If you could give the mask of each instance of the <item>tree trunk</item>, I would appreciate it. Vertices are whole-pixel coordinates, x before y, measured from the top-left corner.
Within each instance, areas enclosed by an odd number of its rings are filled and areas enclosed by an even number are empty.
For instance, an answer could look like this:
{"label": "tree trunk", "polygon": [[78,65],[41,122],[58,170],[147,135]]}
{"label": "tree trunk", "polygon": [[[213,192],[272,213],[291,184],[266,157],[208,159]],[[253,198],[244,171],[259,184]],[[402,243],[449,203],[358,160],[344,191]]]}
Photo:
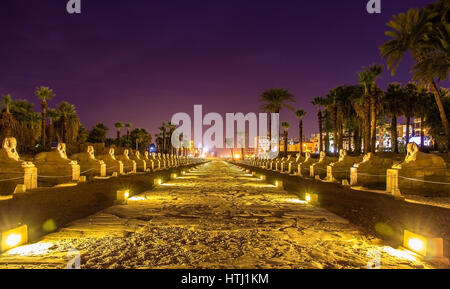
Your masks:
{"label": "tree trunk", "polygon": [[338,147],[337,148],[338,143],[338,139],[337,132],[338,128],[337,127],[337,107],[338,106],[334,105],[333,110],[333,143],[334,153],[337,153]]}
{"label": "tree trunk", "polygon": [[370,107],[371,121],[370,125],[371,131],[371,145],[370,149],[372,153],[375,153],[376,147],[376,86],[374,82],[372,85],[370,101]]}
{"label": "tree trunk", "polygon": [[370,152],[370,102],[367,95],[366,96],[364,100],[364,107],[365,117],[363,118],[364,126],[364,152],[365,154]]}
{"label": "tree trunk", "polygon": [[303,122],[301,119],[299,122],[299,135],[300,151],[301,156],[303,153]]}
{"label": "tree trunk", "polygon": [[343,149],[343,141],[344,137],[343,135],[344,133],[343,134],[344,129],[343,131],[343,126],[342,122],[339,122],[339,136],[338,145],[339,151]]}
{"label": "tree trunk", "polygon": [[117,140],[116,138],[117,147],[120,147],[120,132],[118,129],[117,134]]}
{"label": "tree trunk", "polygon": [[64,115],[63,117],[63,123],[62,138],[63,142],[67,144],[68,140],[67,142],[67,129],[68,131],[67,126],[68,126],[67,123],[67,119]]}
{"label": "tree trunk", "polygon": [[450,150],[450,127],[448,119],[446,115],[445,109],[443,104],[442,101],[439,90],[435,82],[433,80],[431,84],[432,87],[436,102],[439,109],[441,119],[447,139],[447,150]]}
{"label": "tree trunk", "polygon": [[46,126],[47,108],[47,104],[45,100],[44,99],[41,103],[42,112],[41,129],[41,149],[43,149],[43,151],[46,147]]}
{"label": "tree trunk", "polygon": [[167,132],[163,131],[163,138],[162,149],[162,153],[166,153],[166,133]]}
{"label": "tree trunk", "polygon": [[271,134],[272,124],[272,120],[271,113],[269,113],[269,118],[268,116],[269,120],[268,133],[267,135],[269,144],[269,152],[270,152],[272,148],[271,139]]}
{"label": "tree trunk", "polygon": [[287,131],[284,131],[284,156],[287,157],[288,145],[287,140],[288,142],[288,135]]}
{"label": "tree trunk", "polygon": [[395,115],[394,114],[392,118],[391,131],[391,148],[393,148],[393,152],[397,154],[398,154],[398,142],[397,125],[397,116]]}
{"label": "tree trunk", "polygon": [[324,150],[323,145],[323,139],[322,122],[322,113],[320,109],[319,108],[318,115],[319,131],[319,152],[323,151]]}
{"label": "tree trunk", "polygon": [[422,115],[420,118],[421,123],[420,124],[420,139],[421,137],[420,144],[421,150],[424,150],[424,118]]}
{"label": "tree trunk", "polygon": [[329,154],[329,149],[330,145],[329,142],[329,138],[330,138],[328,130],[327,129],[325,136],[325,150],[326,154]]}
{"label": "tree trunk", "polygon": [[405,140],[405,144],[406,146],[409,142],[410,126],[411,117],[409,116],[407,116],[406,119],[406,131]]}

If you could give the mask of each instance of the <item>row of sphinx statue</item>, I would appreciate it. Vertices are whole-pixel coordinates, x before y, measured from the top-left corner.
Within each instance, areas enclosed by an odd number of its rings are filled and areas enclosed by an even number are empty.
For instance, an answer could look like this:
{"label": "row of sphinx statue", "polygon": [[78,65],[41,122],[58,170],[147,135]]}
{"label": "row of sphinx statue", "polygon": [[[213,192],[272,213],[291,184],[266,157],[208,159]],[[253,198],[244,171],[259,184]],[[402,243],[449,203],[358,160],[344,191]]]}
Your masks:
{"label": "row of sphinx statue", "polygon": [[[299,155],[273,159],[261,158],[253,158],[245,160],[242,162],[269,170],[278,171],[282,173],[311,177],[325,181],[332,182],[342,182],[349,185],[366,187],[375,189],[396,190],[400,187],[409,191],[420,191],[426,187],[427,190],[450,191],[450,171],[448,163],[441,156],[420,152],[418,146],[414,143],[407,144],[407,155],[402,161],[397,162],[392,158],[383,157],[376,154],[370,153],[363,156],[352,156],[348,155],[346,150],[341,150],[338,157],[327,156],[324,152],[321,152],[318,159],[312,157],[308,151],[305,156]],[[390,179],[393,174],[397,178],[394,182]],[[396,185],[396,189],[391,187]]]}
{"label": "row of sphinx statue", "polygon": [[[15,138],[5,138],[0,149],[0,186],[3,190],[8,184],[12,185],[23,183],[27,190],[36,188],[38,184],[38,178],[44,182],[55,183],[75,182],[79,181],[81,176],[102,178],[103,177],[120,175],[141,172],[146,172],[188,164],[191,160],[187,157],[165,154],[150,154],[146,151],[143,155],[138,151],[134,151],[127,149],[122,149],[109,148],[97,155],[95,154],[93,146],[87,146],[85,152],[75,154],[69,157],[67,155],[65,143],[59,143],[56,148],[49,152],[43,152],[36,155],[32,161],[25,161],[21,159],[17,151],[17,142]],[[119,149],[121,153],[116,153]]]}

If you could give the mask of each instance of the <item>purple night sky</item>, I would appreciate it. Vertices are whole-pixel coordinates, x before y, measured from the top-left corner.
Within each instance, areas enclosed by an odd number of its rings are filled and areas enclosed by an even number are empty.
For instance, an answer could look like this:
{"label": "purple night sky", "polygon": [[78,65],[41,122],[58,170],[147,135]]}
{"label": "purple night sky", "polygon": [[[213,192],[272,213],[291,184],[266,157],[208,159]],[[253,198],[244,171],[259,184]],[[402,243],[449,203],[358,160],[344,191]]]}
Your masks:
{"label": "purple night sky", "polygon": [[[162,121],[168,121],[175,112],[193,113],[193,104],[203,104],[203,113],[212,112],[258,112],[258,97],[266,88],[283,86],[292,92],[296,99],[295,108],[304,108],[308,113],[305,122],[305,137],[316,131],[316,109],[309,103],[313,97],[325,95],[334,86],[357,83],[357,71],[373,63],[382,63],[377,47],[385,41],[386,23],[393,15],[414,7],[422,7],[434,0],[382,0],[382,15],[368,14],[365,7],[368,0],[318,0],[312,1],[290,0],[196,0],[136,1],[82,0],[82,15],[69,15],[65,8],[67,0],[32,1],[28,0],[0,0],[0,95],[10,93],[14,99],[25,99],[39,104],[33,95],[35,87],[45,85],[54,89],[56,96],[49,104],[54,107],[63,100],[75,104],[82,122],[88,130],[97,122],[104,122],[110,129],[110,135],[114,136],[113,123],[117,121],[132,122],[134,127],[143,127],[155,134]],[[411,64],[404,60],[395,78],[386,71],[378,83],[383,89],[391,81],[407,82]],[[298,137],[297,124],[294,112],[283,110],[280,119],[291,123],[290,136]]]}

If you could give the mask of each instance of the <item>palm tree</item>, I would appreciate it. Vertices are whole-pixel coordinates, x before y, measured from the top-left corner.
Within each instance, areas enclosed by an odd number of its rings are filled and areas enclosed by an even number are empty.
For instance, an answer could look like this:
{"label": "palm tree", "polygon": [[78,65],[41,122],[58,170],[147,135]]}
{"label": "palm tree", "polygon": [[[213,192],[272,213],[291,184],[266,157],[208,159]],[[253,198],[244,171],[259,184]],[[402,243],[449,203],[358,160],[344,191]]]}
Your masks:
{"label": "palm tree", "polygon": [[78,134],[80,123],[75,107],[75,106],[67,102],[62,102],[58,107],[58,111],[57,111],[60,116],[60,123],[56,123],[59,125],[59,128],[63,142],[67,143],[71,143],[76,141]]}
{"label": "palm tree", "polygon": [[51,108],[47,110],[47,116],[49,120],[47,141],[48,140],[50,144],[56,139],[59,141],[57,142],[62,141],[60,135],[56,132],[56,128],[55,127],[61,116],[57,109],[51,109]]}
{"label": "palm tree", "polygon": [[424,134],[425,122],[425,118],[429,111],[431,106],[433,105],[433,101],[434,95],[426,90],[427,89],[420,89],[418,93],[418,99],[416,103],[417,104],[415,109],[416,115],[416,116],[420,118],[420,146],[423,151],[424,147],[424,140],[425,136]]}
{"label": "palm tree", "polygon": [[404,89],[403,103],[402,107],[403,113],[406,119],[406,121],[405,146],[409,143],[410,138],[410,134],[411,118],[415,117],[416,113],[416,109],[418,102],[418,89],[416,85],[412,83],[408,83],[403,89]]}
{"label": "palm tree", "polygon": [[330,90],[329,94],[327,94],[327,108],[329,112],[329,114],[331,118],[333,130],[333,149],[335,154],[338,150],[339,137],[338,136],[338,88],[337,88]]}
{"label": "palm tree", "polygon": [[364,93],[365,109],[366,113],[368,113],[365,119],[365,152],[371,152],[375,153],[376,139],[376,126],[377,104],[377,96],[376,79],[381,75],[382,71],[382,67],[378,65],[373,65],[369,67],[363,67],[363,70],[359,74],[359,79],[360,83],[364,88]]}
{"label": "palm tree", "polygon": [[172,136],[175,131],[177,128],[178,127],[170,122],[168,122],[169,135],[168,139],[169,151],[171,154],[174,154],[174,148],[172,144]]}
{"label": "palm tree", "polygon": [[442,99],[438,83],[449,78],[450,64],[448,60],[449,37],[450,31],[448,20],[448,14],[449,8],[448,1],[440,0],[435,4],[433,4],[423,9],[411,9],[404,13],[398,15],[394,15],[392,20],[386,25],[391,29],[384,34],[392,38],[380,47],[381,54],[387,61],[388,68],[395,74],[400,62],[405,54],[410,51],[417,64],[412,69],[414,79],[420,83],[425,83],[432,92],[439,110],[441,120],[447,140],[447,148],[450,149],[450,126]]}
{"label": "palm tree", "polygon": [[397,123],[397,119],[401,116],[403,111],[402,107],[404,103],[404,91],[399,83],[391,83],[388,87],[383,99],[383,103],[384,111],[387,116],[391,117],[391,141],[392,145],[391,145],[393,153],[398,153],[398,142]]}
{"label": "palm tree", "polygon": [[123,128],[123,123],[121,122],[117,122],[115,123],[114,124],[114,125],[117,131],[117,138],[116,136],[117,147],[120,147],[120,133],[122,126]]}
{"label": "palm tree", "polygon": [[40,113],[35,112],[33,104],[25,100],[19,100],[17,101],[13,101],[10,106],[10,111],[16,122],[16,127],[14,130],[13,134],[17,141],[17,148],[19,152],[32,153],[34,152],[36,140],[40,139],[41,127],[41,117]]}
{"label": "palm tree", "polygon": [[162,153],[166,153],[166,134],[167,126],[165,122],[163,122],[161,127],[159,128],[161,132],[162,140]]}
{"label": "palm tree", "polygon": [[10,111],[10,107],[12,102],[11,95],[7,94],[8,95],[3,96],[2,101],[5,106],[5,111],[2,115],[1,119],[0,120],[0,128],[2,133],[2,137],[9,137],[13,136],[13,131],[15,130],[16,124],[17,126],[16,121]]}
{"label": "palm tree", "polygon": [[312,102],[313,105],[318,107],[318,111],[317,116],[318,120],[319,132],[319,152],[322,152],[323,150],[323,126],[322,121],[323,123],[322,106],[326,105],[325,104],[325,100],[321,97],[315,97]]}
{"label": "palm tree", "polygon": [[[295,109],[289,104],[295,102],[294,97],[289,91],[283,88],[271,88],[261,94],[259,101],[263,103],[260,108],[263,112],[274,113],[280,113],[282,108],[287,108],[291,110]],[[271,117],[269,117],[269,129],[268,136],[271,149],[271,137],[272,139],[271,130],[272,128]]]}
{"label": "palm tree", "polygon": [[287,157],[288,145],[288,132],[290,125],[288,122],[282,122],[282,126],[284,130],[284,156]]}
{"label": "palm tree", "polygon": [[131,123],[126,123],[125,126],[127,130],[127,140],[129,140],[130,136],[130,132],[132,125]]}
{"label": "palm tree", "polygon": [[55,95],[53,92],[53,90],[48,87],[42,86],[35,89],[35,96],[41,100],[42,115],[41,134],[41,145],[42,149],[46,149],[46,130],[47,108],[47,100],[51,100]]}
{"label": "palm tree", "polygon": [[[299,120],[299,134],[300,150],[300,154],[303,154],[303,118],[306,114],[306,112],[304,110],[300,109],[301,110],[297,110],[295,114]],[[320,144],[321,146],[321,142],[320,140]]]}

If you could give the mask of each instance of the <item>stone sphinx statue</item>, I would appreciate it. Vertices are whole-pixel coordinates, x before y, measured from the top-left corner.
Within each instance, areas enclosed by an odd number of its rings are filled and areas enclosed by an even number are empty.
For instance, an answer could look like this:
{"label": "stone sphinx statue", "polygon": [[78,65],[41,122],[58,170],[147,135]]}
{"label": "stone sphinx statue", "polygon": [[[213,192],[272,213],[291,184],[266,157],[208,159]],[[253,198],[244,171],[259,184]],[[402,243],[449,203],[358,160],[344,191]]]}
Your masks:
{"label": "stone sphinx statue", "polygon": [[382,158],[372,153],[368,153],[364,155],[362,162],[354,164],[350,171],[350,185],[359,185],[375,189],[382,188],[386,188],[386,175],[387,169],[393,166],[393,160],[388,158]]}
{"label": "stone sphinx statue", "polygon": [[80,176],[80,167],[77,162],[72,160],[67,157],[66,148],[66,143],[58,143],[56,148],[49,152],[42,152],[35,156],[34,161],[40,175],[47,179],[48,182],[54,184],[58,184],[70,181],[78,181]]}
{"label": "stone sphinx statue", "polygon": [[419,151],[419,146],[415,143],[409,143],[407,146],[407,154],[403,162],[392,167],[398,169],[414,169],[418,168],[429,169],[437,168],[440,169],[444,169],[447,167],[446,163],[444,159],[436,155],[424,153]]}
{"label": "stone sphinx statue", "polygon": [[147,164],[145,160],[142,157],[141,159],[141,155],[139,151],[132,151],[132,152],[129,156],[130,159],[136,162],[137,170],[141,171],[142,172],[146,172],[147,168]]}
{"label": "stone sphinx statue", "polygon": [[159,153],[157,155],[157,160],[158,160],[160,164],[160,168],[165,168],[167,167],[167,163],[166,162],[163,154]]}
{"label": "stone sphinx statue", "polygon": [[282,172],[287,172],[289,168],[289,164],[293,161],[292,155],[288,155],[288,157],[281,160],[279,169],[281,173]]}
{"label": "stone sphinx statue", "polygon": [[147,151],[145,151],[143,156],[142,159],[146,162],[146,166],[147,170],[154,171],[155,167],[154,162],[149,154],[149,152]]}
{"label": "stone sphinx statue", "polygon": [[306,175],[306,176],[310,175],[310,168],[316,161],[317,163],[317,159],[312,158],[311,154],[310,152],[306,152],[305,155],[305,159],[299,163],[298,163],[296,169],[294,166],[294,170],[295,168],[297,174],[300,176]]}
{"label": "stone sphinx statue", "polygon": [[327,174],[327,168],[329,164],[334,162],[338,160],[337,158],[333,157],[328,157],[324,151],[320,152],[320,157],[318,162],[313,163],[310,167],[310,177],[314,177],[318,175],[320,178],[324,178]]}
{"label": "stone sphinx statue", "polygon": [[350,179],[350,170],[353,165],[361,161],[361,157],[352,157],[347,155],[347,150],[342,149],[339,153],[339,158],[337,162],[330,163],[327,167],[327,181],[340,181],[344,179]]}
{"label": "stone sphinx statue", "polygon": [[[450,172],[444,159],[436,155],[423,153],[419,151],[418,145],[414,143],[409,143],[407,146],[407,154],[403,162],[395,165],[390,169],[387,170],[387,191],[392,192],[397,192],[399,191],[411,193],[418,192],[422,194],[425,192],[429,194],[447,196],[448,186],[446,183],[450,183]],[[443,183],[443,185],[438,183]]]}
{"label": "stone sphinx statue", "polygon": [[106,177],[106,163],[102,160],[96,159],[94,152],[94,146],[88,146],[85,153],[81,153],[75,154],[71,156],[71,159],[77,161],[80,166],[81,171],[85,174],[89,176],[95,176]]}
{"label": "stone sphinx statue", "polygon": [[21,184],[25,185],[26,189],[28,190],[37,188],[37,170],[35,166],[32,162],[28,162],[21,160],[17,150],[17,141],[14,137],[4,138],[0,152],[0,180],[4,180],[0,184],[0,194],[3,193],[9,194],[13,192],[16,186]]}
{"label": "stone sphinx statue", "polygon": [[133,160],[129,158],[129,151],[128,149],[124,149],[123,153],[116,156],[116,158],[122,162],[124,166],[124,172],[127,173],[135,173],[136,171],[136,162]]}
{"label": "stone sphinx statue", "polygon": [[0,150],[0,162],[4,163],[8,163],[15,164],[18,162],[20,162],[20,158],[16,149],[17,147],[17,141],[15,138],[11,137],[9,138],[5,138],[3,141],[2,147]]}
{"label": "stone sphinx statue", "polygon": [[288,173],[295,172],[297,169],[299,164],[301,164],[305,159],[301,154],[297,154],[296,158],[294,159],[292,158],[288,161],[287,166],[287,171]]}
{"label": "stone sphinx statue", "polygon": [[100,160],[101,160],[105,163],[106,167],[106,174],[108,175],[112,175],[113,173],[122,174],[123,174],[124,166],[122,162],[115,157],[115,149],[113,148],[109,148],[106,154],[103,154],[96,157]]}

